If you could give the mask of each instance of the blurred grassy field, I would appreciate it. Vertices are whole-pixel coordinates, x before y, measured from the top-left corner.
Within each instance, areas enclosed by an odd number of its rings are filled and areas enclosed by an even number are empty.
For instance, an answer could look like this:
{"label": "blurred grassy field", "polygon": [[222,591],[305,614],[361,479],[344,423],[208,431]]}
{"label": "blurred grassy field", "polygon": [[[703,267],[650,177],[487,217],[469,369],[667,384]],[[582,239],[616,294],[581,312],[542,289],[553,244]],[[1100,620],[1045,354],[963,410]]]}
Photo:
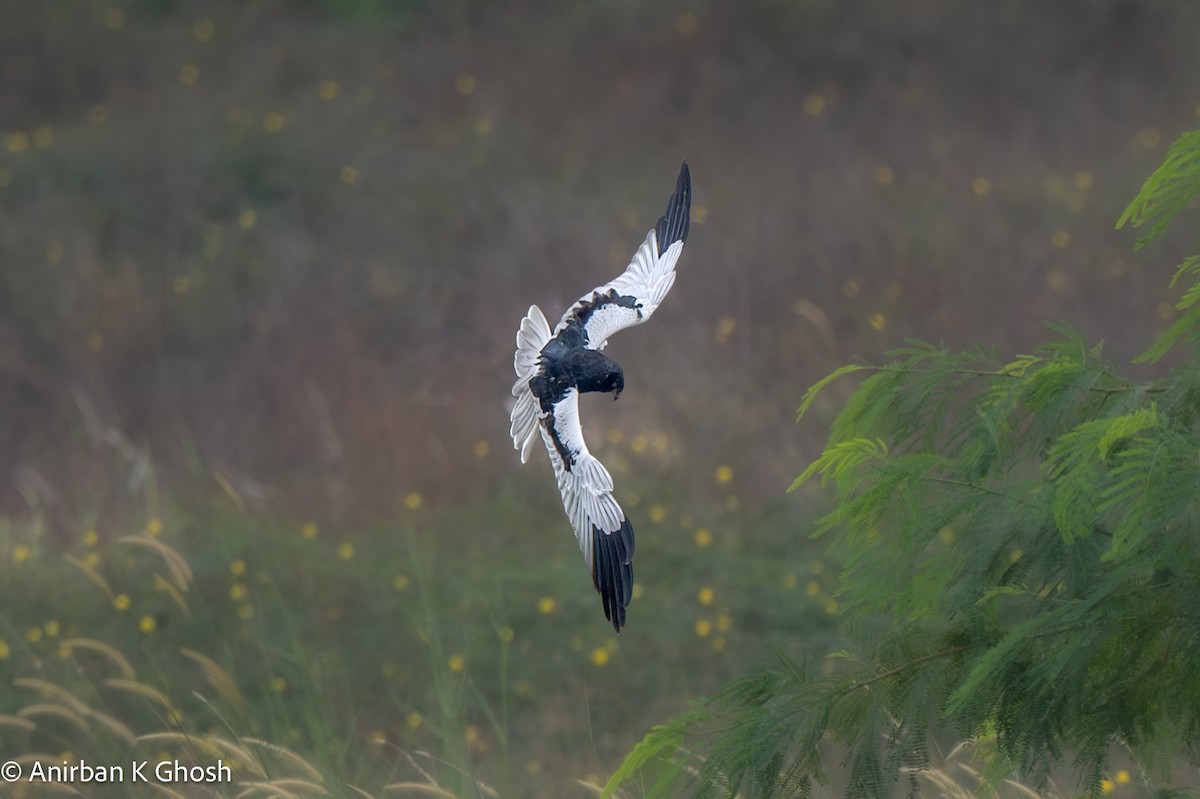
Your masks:
{"label": "blurred grassy field", "polygon": [[[503,795],[587,795],[576,779],[601,784],[643,730],[756,662],[771,662],[775,646],[795,657],[827,648],[834,628],[833,568],[816,557],[797,559],[795,520],[784,507],[756,513],[753,527],[740,522],[736,477],[722,472],[712,477],[712,493],[727,499],[688,519],[668,484],[656,493],[663,502],[644,506],[634,621],[619,638],[604,622],[579,557],[558,522],[509,491],[469,508],[430,508],[413,492],[401,517],[351,530],[272,521],[228,507],[177,507],[157,495],[152,470],[135,492],[145,508],[142,524],[100,531],[85,527],[69,542],[50,539],[40,517],[0,527],[7,576],[0,593],[0,752],[55,762],[123,763],[138,757],[170,757],[207,765],[216,752],[239,765],[238,780],[307,779],[312,768],[332,795],[351,796],[347,784],[378,795],[384,786],[413,780],[441,785],[458,796],[476,795],[478,779]],[[285,746],[308,766],[259,746],[258,740]],[[89,795],[129,796],[127,785]]]}
{"label": "blurred grassy field", "polygon": [[[436,781],[459,795],[476,795],[478,778],[504,795],[587,795],[575,779],[602,780],[647,727],[773,653],[821,653],[836,630],[835,570],[806,537],[821,498],[782,493],[824,437],[820,424],[792,424],[802,389],[853,356],[875,358],[908,337],[1018,351],[1044,338],[1043,320],[1066,320],[1125,361],[1173,318],[1165,278],[1185,239],[1138,255],[1112,224],[1173,136],[1196,123],[1197,9],[1189,3],[1116,0],[969,6],[945,0],[870,2],[429,3],[352,0],[187,3],[169,0],[4,2],[0,30],[0,543],[0,711],[37,725],[0,719],[0,750],[112,758],[134,746],[178,752],[168,738],[137,742],[31,679],[47,680],[141,735],[174,730],[235,745],[252,737],[287,747],[314,765],[338,796],[403,780]],[[694,224],[677,285],[652,325],[611,342],[628,378],[620,402],[585,402],[585,428],[638,531],[638,593],[620,639],[606,628],[541,454],[522,469],[506,437],[513,334],[530,302],[554,314],[621,268],[661,211],[683,158],[695,176]],[[294,760],[262,747],[271,780],[307,773]],[[80,638],[116,648],[126,666]],[[118,681],[137,678],[164,701]]]}

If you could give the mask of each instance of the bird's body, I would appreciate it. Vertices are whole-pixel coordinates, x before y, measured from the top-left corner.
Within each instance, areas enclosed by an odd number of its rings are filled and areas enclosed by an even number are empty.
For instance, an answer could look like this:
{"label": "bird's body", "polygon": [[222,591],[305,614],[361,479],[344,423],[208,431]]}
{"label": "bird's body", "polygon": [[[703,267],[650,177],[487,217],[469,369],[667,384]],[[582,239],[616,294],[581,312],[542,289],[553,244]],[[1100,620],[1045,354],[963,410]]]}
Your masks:
{"label": "bird's body", "polygon": [[624,389],[624,373],[618,365],[601,353],[611,333],[647,321],[675,281],[675,267],[688,234],[691,192],[690,175],[685,162],[666,211],[636,253],[628,268],[618,278],[586,295],[569,308],[552,333],[539,307],[531,306],[518,331],[514,367],[518,378],[512,389],[516,400],[511,413],[511,436],[525,463],[539,431],[549,454],[567,512],[602,600],[605,614],[617,631],[625,624],[626,609],[632,598],[634,531],[612,494],[613,480],[603,465],[591,455],[584,442],[578,414],[578,394],[599,391],[617,396]]}

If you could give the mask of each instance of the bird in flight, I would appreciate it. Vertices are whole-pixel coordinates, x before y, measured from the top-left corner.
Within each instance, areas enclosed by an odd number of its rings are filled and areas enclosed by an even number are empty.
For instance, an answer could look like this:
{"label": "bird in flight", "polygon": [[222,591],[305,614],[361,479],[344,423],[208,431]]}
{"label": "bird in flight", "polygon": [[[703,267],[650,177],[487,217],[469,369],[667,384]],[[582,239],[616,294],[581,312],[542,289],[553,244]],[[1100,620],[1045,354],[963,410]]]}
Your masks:
{"label": "bird in flight", "polygon": [[568,516],[602,602],[605,615],[619,633],[626,621],[626,610],[632,598],[634,531],[614,496],[610,472],[588,451],[580,425],[578,399],[582,392],[612,392],[614,401],[625,386],[622,368],[602,353],[610,335],[648,320],[676,280],[675,268],[690,229],[691,177],[685,161],[666,210],[640,246],[626,270],[615,279],[583,296],[567,310],[552,332],[544,315],[536,304],[530,307],[516,335],[514,403],[511,413],[511,435],[523,463],[527,461],[539,431],[548,452]]}

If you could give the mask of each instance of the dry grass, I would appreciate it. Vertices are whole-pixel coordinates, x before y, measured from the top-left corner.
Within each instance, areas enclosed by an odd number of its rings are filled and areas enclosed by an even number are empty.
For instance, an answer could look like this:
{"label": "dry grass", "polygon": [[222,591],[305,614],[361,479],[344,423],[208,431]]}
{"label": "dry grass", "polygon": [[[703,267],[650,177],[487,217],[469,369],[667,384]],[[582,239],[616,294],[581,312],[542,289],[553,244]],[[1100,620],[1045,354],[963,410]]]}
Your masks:
{"label": "dry grass", "polygon": [[[214,658],[164,639],[157,648],[138,645],[109,625],[95,625],[119,644],[81,637],[62,639],[53,658],[36,657],[44,640],[56,638],[64,625],[52,620],[26,634],[26,647],[18,653],[1,637],[0,672],[16,691],[12,714],[0,715],[0,746],[6,757],[24,766],[26,778],[13,781],[9,791],[19,799],[65,793],[98,797],[271,797],[301,799],[306,797],[410,795],[455,796],[410,754],[397,748],[379,749],[359,740],[353,747],[374,753],[375,765],[361,771],[362,776],[377,775],[371,791],[334,776],[288,747],[247,734],[244,730],[263,725],[263,707],[255,708],[258,718],[246,720],[247,703],[239,686],[255,680],[233,675]],[[130,763],[145,761],[144,773],[149,776],[159,762],[206,767],[229,766],[228,781],[183,783],[154,779],[140,784],[133,779]],[[93,767],[118,765],[125,769],[124,781],[117,786],[77,780],[45,780],[31,771],[38,762],[42,767],[87,764]],[[147,549],[192,573],[184,554],[156,537],[152,548],[130,535],[103,552],[106,559],[121,560],[121,548]],[[74,572],[77,585],[64,584],[60,609],[70,628],[84,623],[88,614],[72,604],[98,588]],[[188,663],[198,666],[208,688],[187,693],[193,682],[186,677]],[[389,782],[380,775],[393,773],[405,763],[416,779]],[[177,649],[178,671],[163,672],[170,659],[162,656]],[[222,630],[209,630],[210,643],[219,647]],[[498,796],[486,783],[476,783],[483,795]],[[160,634],[139,624],[143,637]],[[4,620],[9,627],[19,620],[10,613]],[[358,753],[351,760],[360,764],[369,760]],[[190,580],[178,589],[191,590]]]}

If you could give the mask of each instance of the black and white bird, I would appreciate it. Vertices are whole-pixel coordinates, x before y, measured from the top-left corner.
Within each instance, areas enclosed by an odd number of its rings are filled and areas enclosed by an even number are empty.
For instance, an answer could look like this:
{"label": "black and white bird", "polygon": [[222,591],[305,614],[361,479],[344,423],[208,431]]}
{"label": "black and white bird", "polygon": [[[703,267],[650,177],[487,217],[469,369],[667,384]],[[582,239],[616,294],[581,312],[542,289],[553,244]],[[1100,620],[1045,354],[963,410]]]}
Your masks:
{"label": "black and white bird", "polygon": [[583,296],[568,309],[552,332],[539,306],[531,305],[517,332],[514,365],[517,376],[512,392],[516,400],[511,412],[511,436],[524,464],[527,460],[539,432],[548,452],[567,513],[601,598],[606,616],[618,632],[625,624],[626,610],[632,598],[634,531],[614,496],[610,472],[588,451],[579,421],[579,394],[589,392],[612,393],[615,400],[624,387],[623,369],[602,353],[611,334],[649,320],[677,278],[675,269],[689,232],[691,195],[690,173],[685,161],[666,210],[621,275]]}

